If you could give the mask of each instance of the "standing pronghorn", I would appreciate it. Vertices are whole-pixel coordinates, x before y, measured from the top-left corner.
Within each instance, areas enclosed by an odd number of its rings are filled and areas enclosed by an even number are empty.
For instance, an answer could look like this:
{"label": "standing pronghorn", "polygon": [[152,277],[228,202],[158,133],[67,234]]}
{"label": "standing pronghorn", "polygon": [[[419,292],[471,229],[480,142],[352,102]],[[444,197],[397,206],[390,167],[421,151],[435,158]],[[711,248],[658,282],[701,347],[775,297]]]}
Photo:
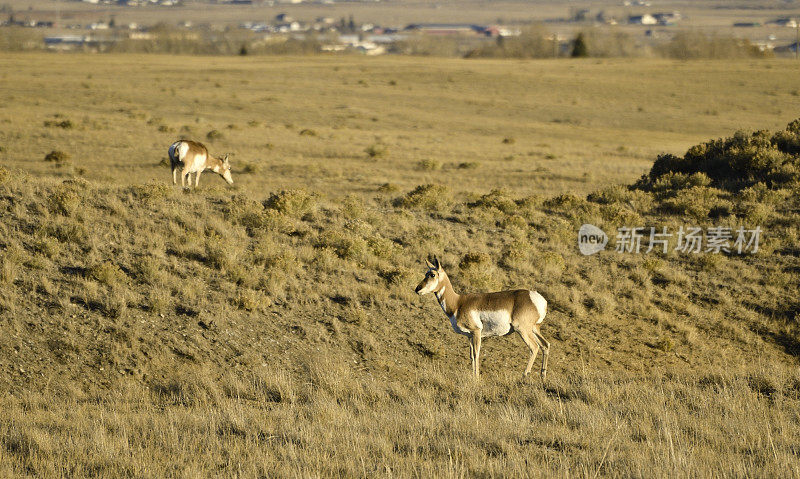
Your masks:
{"label": "standing pronghorn", "polygon": [[169,155],[173,177],[173,184],[177,184],[177,177],[178,167],[182,165],[181,176],[181,185],[184,186],[184,181],[188,178],[189,187],[191,187],[191,179],[190,174],[195,172],[195,188],[199,183],[199,179],[201,174],[204,170],[209,169],[222,176],[227,183],[233,185],[230,169],[231,169],[227,154],[221,159],[210,156],[206,147],[202,143],[186,140],[180,140],[169,146]]}
{"label": "standing pronghorn", "polygon": [[546,314],[547,302],[538,292],[523,289],[496,292],[459,295],[455,292],[449,279],[435,255],[433,261],[427,260],[428,271],[415,290],[420,295],[433,292],[456,333],[469,336],[472,365],[475,376],[479,376],[481,339],[485,337],[503,336],[516,331],[530,349],[531,355],[524,374],[528,376],[540,348],[543,353],[541,376],[543,381],[546,376],[549,342],[540,334],[540,326]]}

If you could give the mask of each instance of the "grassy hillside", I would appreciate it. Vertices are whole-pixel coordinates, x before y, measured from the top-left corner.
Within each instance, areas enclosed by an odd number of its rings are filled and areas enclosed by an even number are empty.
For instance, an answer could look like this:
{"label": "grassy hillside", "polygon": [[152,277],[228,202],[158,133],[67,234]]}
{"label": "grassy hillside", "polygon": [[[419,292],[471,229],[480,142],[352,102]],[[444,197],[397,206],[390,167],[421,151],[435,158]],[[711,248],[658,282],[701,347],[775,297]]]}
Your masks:
{"label": "grassy hillside", "polygon": [[[168,167],[156,166],[173,134],[139,116],[113,123],[116,114],[88,104],[79,116],[77,99],[45,91],[37,101],[20,81],[2,94],[18,100],[0,111],[5,117],[0,190],[0,386],[9,393],[0,400],[0,475],[144,477],[251,476],[534,476],[799,475],[800,407],[798,270],[800,138],[796,122],[765,132],[745,132],[640,161],[649,165],[637,172],[626,159],[587,160],[601,180],[575,188],[569,179],[551,186],[505,182],[512,167],[531,173],[532,160],[492,160],[483,148],[524,148],[532,141],[521,126],[506,134],[478,133],[475,145],[458,145],[479,122],[467,113],[453,114],[453,137],[445,145],[484,154],[476,167],[423,170],[400,143],[387,142],[392,154],[376,159],[365,152],[333,158],[311,156],[315,148],[368,148],[371,144],[351,145],[372,121],[325,130],[325,113],[283,107],[296,126],[258,125],[227,129],[213,149],[254,152],[257,141],[276,145],[252,170],[234,170],[235,189],[206,173],[198,190],[184,192],[167,184]],[[552,343],[548,381],[521,377],[529,353],[517,336],[486,341],[480,381],[470,378],[468,349],[431,298],[412,294],[425,270],[420,260],[436,251],[460,292],[529,286],[543,293],[551,306],[542,332]],[[669,253],[615,253],[615,230],[622,226],[763,228],[757,254],[680,253],[672,237]],[[608,250],[582,257],[576,246],[577,230],[584,223],[596,224],[612,237]],[[585,133],[608,131],[599,118],[592,128],[541,127],[603,145],[620,140]],[[209,109],[208,126],[250,117],[250,102],[241,107]],[[139,138],[150,138],[137,157],[148,158],[141,167],[128,164]],[[44,154],[54,149],[68,151],[69,161],[44,162]],[[444,134],[441,116],[420,136]],[[409,120],[387,120],[401,131],[412,128]],[[426,158],[437,162],[454,161],[439,151]],[[56,103],[62,116],[40,116]],[[182,106],[164,95],[165,111]],[[483,73],[502,63],[475,63]],[[443,64],[431,68],[463,68],[473,63]],[[355,89],[345,89],[347,101],[359,101]],[[280,97],[302,96],[288,85]],[[571,143],[576,158],[588,143]],[[214,96],[214,86],[194,91]],[[143,105],[156,104],[141,91]],[[406,111],[423,116],[420,105]],[[72,127],[52,126],[70,119]]]}
{"label": "grassy hillside", "polygon": [[[670,170],[653,180],[652,192],[613,187],[584,199],[573,196],[515,198],[499,190],[472,201],[448,199],[436,184],[364,202],[353,195],[338,203],[298,190],[276,193],[262,202],[219,188],[186,194],[164,185],[104,186],[81,180],[41,180],[2,169],[2,338],[0,362],[6,390],[2,454],[8,471],[42,474],[64,467],[77,474],[163,475],[176,460],[179,475],[216,471],[256,473],[359,475],[376,472],[528,475],[531,462],[542,473],[582,469],[623,475],[723,471],[741,475],[755,459],[764,472],[797,471],[798,339],[797,267],[797,153],[777,166],[791,175],[769,187],[760,181],[735,195],[712,187],[703,172],[688,176]],[[520,380],[526,353],[517,338],[488,342],[482,381],[468,379],[466,348],[431,303],[416,298],[410,291],[423,270],[416,261],[428,251],[440,251],[460,290],[533,285],[551,301],[546,333],[553,345],[552,378],[543,388],[536,379]],[[580,257],[574,246],[576,227],[588,220],[608,230],[622,220],[627,224],[737,224],[754,220],[768,232],[757,255],[626,255],[609,251],[594,257]],[[687,194],[707,198],[706,211],[691,201],[683,212],[670,200]],[[712,222],[709,212],[723,202],[730,212]],[[78,446],[66,456],[59,454],[68,443]],[[797,132],[782,133],[797,145]]]}

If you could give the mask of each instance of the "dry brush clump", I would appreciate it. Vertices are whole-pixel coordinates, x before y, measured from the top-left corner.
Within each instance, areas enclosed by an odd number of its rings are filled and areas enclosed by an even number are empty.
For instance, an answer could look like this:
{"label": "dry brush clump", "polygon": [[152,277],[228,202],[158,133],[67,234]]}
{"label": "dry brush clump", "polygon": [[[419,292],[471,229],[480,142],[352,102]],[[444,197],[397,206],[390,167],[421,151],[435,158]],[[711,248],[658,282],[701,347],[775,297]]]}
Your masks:
{"label": "dry brush clump", "polygon": [[62,151],[58,150],[53,150],[46,155],[45,154],[44,161],[45,161],[54,163],[57,167],[61,167],[67,165],[70,160],[70,156],[66,153]]}
{"label": "dry brush clump", "polygon": [[403,196],[395,199],[394,204],[396,206],[408,208],[418,208],[431,211],[438,211],[443,212],[452,201],[447,187],[435,184],[426,184],[417,186],[417,187]]}

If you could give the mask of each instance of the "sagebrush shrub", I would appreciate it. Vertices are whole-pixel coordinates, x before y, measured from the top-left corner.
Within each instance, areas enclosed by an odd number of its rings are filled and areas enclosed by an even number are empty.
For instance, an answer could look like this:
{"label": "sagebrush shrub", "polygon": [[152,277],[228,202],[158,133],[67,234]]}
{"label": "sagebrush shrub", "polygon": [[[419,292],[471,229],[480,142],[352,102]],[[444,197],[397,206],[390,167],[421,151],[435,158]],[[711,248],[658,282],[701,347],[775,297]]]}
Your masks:
{"label": "sagebrush shrub", "polygon": [[369,146],[364,150],[368,157],[374,159],[386,159],[389,155],[389,149],[387,145],[380,143],[376,143]]}
{"label": "sagebrush shrub", "polygon": [[55,127],[65,129],[71,129],[75,126],[72,121],[68,119],[62,120],[48,120],[44,121],[44,126],[49,127]]}
{"label": "sagebrush shrub", "polygon": [[61,187],[53,191],[48,197],[48,202],[51,212],[66,216],[72,216],[77,210],[81,202],[81,198],[73,189]]}
{"label": "sagebrush shrub", "polygon": [[441,165],[438,161],[431,159],[424,159],[417,162],[417,169],[424,171],[433,171],[441,169]]}
{"label": "sagebrush shrub", "polygon": [[127,280],[126,274],[122,271],[120,267],[110,261],[105,261],[92,267],[89,271],[89,276],[96,281],[107,286],[112,287],[124,282]]}
{"label": "sagebrush shrub", "polygon": [[404,196],[396,199],[394,205],[407,208],[419,208],[433,211],[447,208],[452,202],[448,188],[442,185],[429,184],[420,185]]}
{"label": "sagebrush shrub", "polygon": [[62,151],[58,150],[53,150],[44,157],[44,161],[51,162],[60,167],[65,165],[70,161],[70,156],[66,153]]}
{"label": "sagebrush shrub", "polygon": [[732,210],[732,206],[731,202],[723,198],[724,192],[715,188],[697,186],[682,191],[681,194],[663,201],[661,207],[661,211],[665,213],[690,216],[698,220],[706,219],[712,216],[719,216],[727,214]]}
{"label": "sagebrush shrub", "polygon": [[286,190],[276,193],[271,194],[270,197],[263,202],[263,206],[268,209],[272,209],[289,216],[296,217],[301,217],[314,209],[317,203],[317,196],[300,189]]}
{"label": "sagebrush shrub", "polygon": [[352,259],[354,260],[363,259],[370,249],[365,239],[356,235],[342,231],[329,230],[322,233],[317,239],[316,246],[320,248],[331,248],[341,259]]}
{"label": "sagebrush shrub", "polygon": [[476,201],[468,206],[486,208],[495,208],[505,213],[511,214],[517,210],[517,204],[511,197],[508,191],[501,189],[493,189],[490,193],[483,195]]}
{"label": "sagebrush shrub", "polygon": [[464,255],[459,263],[459,267],[461,274],[458,280],[473,290],[482,291],[495,290],[499,285],[497,274],[497,270],[490,255],[483,252],[471,252]]}

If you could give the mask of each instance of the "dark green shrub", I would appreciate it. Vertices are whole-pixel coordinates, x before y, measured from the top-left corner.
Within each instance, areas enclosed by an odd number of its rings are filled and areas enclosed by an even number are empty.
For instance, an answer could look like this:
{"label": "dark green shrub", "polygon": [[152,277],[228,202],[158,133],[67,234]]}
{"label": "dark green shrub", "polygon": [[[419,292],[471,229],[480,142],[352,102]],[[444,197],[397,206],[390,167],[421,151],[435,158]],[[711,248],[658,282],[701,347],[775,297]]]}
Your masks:
{"label": "dark green shrub", "polygon": [[[800,177],[800,132],[800,121],[795,120],[783,131],[773,134],[766,131],[757,131],[752,133],[738,132],[731,137],[713,140],[691,147],[682,158],[667,154],[659,156],[654,163],[648,176],[637,183],[635,187],[641,189],[653,189],[663,191],[684,189],[688,187],[703,186],[710,186],[730,191],[737,191],[760,182],[766,183],[773,188],[779,188],[783,185],[796,183]],[[702,174],[709,179],[707,184],[697,184],[695,174]],[[687,177],[693,180],[686,182]]]}
{"label": "dark green shrub", "polygon": [[573,42],[571,56],[574,58],[588,57],[588,49],[583,33],[579,33]]}

